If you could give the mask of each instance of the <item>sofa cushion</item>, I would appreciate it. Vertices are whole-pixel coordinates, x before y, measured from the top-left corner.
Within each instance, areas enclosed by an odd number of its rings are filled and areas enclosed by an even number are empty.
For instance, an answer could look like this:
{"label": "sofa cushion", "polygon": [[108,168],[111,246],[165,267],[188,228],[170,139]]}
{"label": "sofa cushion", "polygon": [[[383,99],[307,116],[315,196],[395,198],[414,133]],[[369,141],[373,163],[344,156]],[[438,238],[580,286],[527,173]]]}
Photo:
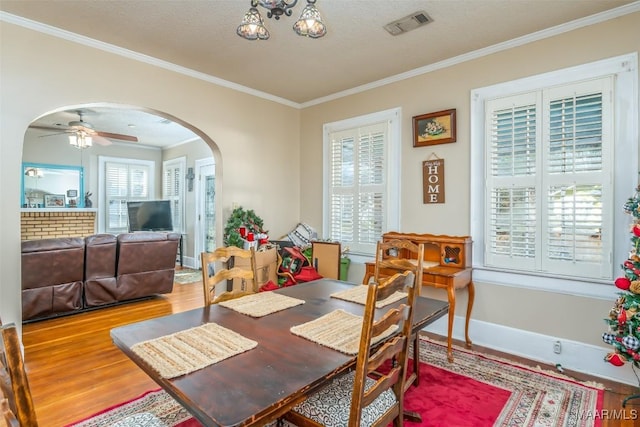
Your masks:
{"label": "sofa cushion", "polygon": [[84,278],[84,238],[57,238],[22,242],[22,289],[29,289],[67,283],[82,282]]}
{"label": "sofa cushion", "polygon": [[170,269],[174,270],[175,266],[177,251],[180,235],[176,233],[148,232],[138,232],[134,233],[127,233],[118,235],[117,276],[142,272]]}
{"label": "sofa cushion", "polygon": [[23,289],[22,294],[22,316],[23,320],[28,320],[38,318],[44,318],[79,310],[83,308],[82,299],[82,289],[83,285],[81,281],[74,282],[31,289]]}
{"label": "sofa cushion", "polygon": [[85,282],[96,279],[112,277],[115,277],[116,267],[116,252],[117,240],[116,236],[109,234],[96,234],[85,238]]}

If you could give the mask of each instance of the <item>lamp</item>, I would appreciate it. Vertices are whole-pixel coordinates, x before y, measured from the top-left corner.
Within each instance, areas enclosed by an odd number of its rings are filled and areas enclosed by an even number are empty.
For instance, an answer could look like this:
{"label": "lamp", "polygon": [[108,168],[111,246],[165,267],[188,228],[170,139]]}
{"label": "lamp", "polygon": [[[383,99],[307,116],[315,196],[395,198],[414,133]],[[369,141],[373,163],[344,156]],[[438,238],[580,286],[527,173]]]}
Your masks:
{"label": "lamp", "polygon": [[39,178],[43,177],[44,174],[43,171],[37,168],[30,167],[25,170],[25,175],[29,177]]}
{"label": "lamp", "polygon": [[[250,0],[251,7],[244,17],[241,23],[237,28],[237,34],[242,37],[249,40],[267,40],[270,35],[257,8],[258,5],[268,10],[267,17],[279,20],[282,15],[288,16],[292,16],[292,8],[297,4],[298,0],[293,0],[288,3],[284,0]],[[315,6],[316,0],[307,0],[307,4],[303,10],[299,18],[293,26],[294,31],[299,35],[314,38],[318,38],[326,35],[326,27],[323,22],[319,11]]]}
{"label": "lamp", "polygon": [[83,130],[78,131],[69,135],[69,143],[76,148],[81,149],[87,148],[92,146],[92,137]]}

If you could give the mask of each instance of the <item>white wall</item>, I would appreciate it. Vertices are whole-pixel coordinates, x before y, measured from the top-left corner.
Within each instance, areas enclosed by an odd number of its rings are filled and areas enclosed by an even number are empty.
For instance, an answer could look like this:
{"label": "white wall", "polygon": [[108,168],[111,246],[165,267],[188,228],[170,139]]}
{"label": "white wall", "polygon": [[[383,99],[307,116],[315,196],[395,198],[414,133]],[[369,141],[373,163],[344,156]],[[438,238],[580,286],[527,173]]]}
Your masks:
{"label": "white wall", "polygon": [[[266,227],[275,235],[284,234],[297,224],[299,217],[299,172],[290,159],[299,157],[299,110],[126,58],[0,21],[0,47],[2,51],[0,97],[0,197],[3,201],[0,210],[0,240],[3,246],[0,261],[0,314],[2,322],[21,322],[20,280],[20,175],[25,131],[33,120],[52,111],[90,103],[113,103],[148,108],[177,118],[197,133],[211,148],[216,159],[217,187],[217,218],[226,219],[234,202],[255,211],[264,219]],[[223,220],[218,223],[218,234],[222,236]],[[271,114],[255,114],[267,110]]]}
{"label": "white wall", "polygon": [[[182,119],[200,133],[215,153],[220,213],[228,213],[233,202],[255,210],[264,220],[273,237],[284,234],[300,219],[321,231],[322,164],[311,159],[322,159],[322,124],[401,106],[403,117],[401,220],[401,232],[469,235],[469,134],[469,97],[472,89],[640,50],[640,12],[441,69],[359,94],[299,110],[220,87],[205,82],[1,22],[0,153],[0,238],[3,246],[0,261],[0,313],[3,321],[20,321],[19,173],[24,132],[32,120],[53,110],[91,102],[112,102],[151,108]],[[599,340],[613,299],[588,298],[505,286],[495,283],[477,283],[471,337],[477,343],[617,379],[636,383],[629,369],[609,367],[601,357],[611,349]],[[456,107],[458,142],[426,148],[412,148],[411,116]],[[433,153],[447,160],[445,205],[422,205],[420,163]],[[560,339],[567,344],[561,357],[549,353],[554,339]],[[466,304],[466,295],[460,292],[456,313],[460,317]],[[351,265],[350,279],[357,281],[363,265]],[[462,328],[456,323],[455,336],[461,338]],[[258,115],[255,111],[270,111],[269,115]],[[444,298],[443,294],[431,292],[435,297]],[[444,332],[440,323],[433,327]]]}
{"label": "white wall", "polygon": [[[473,89],[568,67],[640,51],[640,13],[634,13],[602,23],[582,28],[475,59],[466,61],[368,91],[307,108],[302,111],[302,128],[301,153],[302,159],[320,158],[322,154],[322,124],[397,107],[402,108],[402,166],[399,172],[401,179],[401,223],[399,231],[407,232],[456,235],[470,235],[470,94]],[[527,357],[636,384],[629,365],[623,368],[614,368],[602,360],[605,354],[613,349],[602,342],[601,334],[607,330],[604,321],[615,301],[615,288],[609,287],[608,296],[602,299],[510,287],[495,283],[476,282],[476,295],[470,331],[471,339],[480,344]],[[450,109],[457,109],[457,142],[414,149],[412,143],[412,116]],[[301,186],[308,190],[301,193],[301,219],[321,231],[322,227],[322,203],[318,196],[322,191],[322,166],[320,162],[301,162]],[[446,160],[445,184],[446,204],[423,204],[421,165],[433,153]],[[459,292],[456,307],[457,322],[463,320],[467,301],[466,292]],[[360,281],[364,272],[363,265],[351,263],[349,276],[352,281]],[[552,352],[553,342],[558,339],[565,343],[565,349],[559,357]],[[453,333],[458,339],[463,337],[464,327],[457,323]],[[446,336],[446,324],[438,323],[434,328]],[[431,291],[426,294],[445,299],[444,291]],[[620,210],[623,206],[608,206],[612,210]],[[629,197],[635,189],[629,188]]]}

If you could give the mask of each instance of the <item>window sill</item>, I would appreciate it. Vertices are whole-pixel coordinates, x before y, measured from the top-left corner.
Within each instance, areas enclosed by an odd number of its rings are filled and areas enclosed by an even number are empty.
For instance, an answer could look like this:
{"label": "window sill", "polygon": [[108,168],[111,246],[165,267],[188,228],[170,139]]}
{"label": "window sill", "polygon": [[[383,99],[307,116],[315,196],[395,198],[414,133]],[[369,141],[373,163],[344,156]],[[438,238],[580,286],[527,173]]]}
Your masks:
{"label": "window sill", "polygon": [[571,295],[591,298],[611,300],[617,298],[619,290],[609,282],[592,282],[561,278],[554,276],[536,275],[502,271],[488,269],[482,266],[473,266],[473,281],[476,283],[481,282],[498,285]]}

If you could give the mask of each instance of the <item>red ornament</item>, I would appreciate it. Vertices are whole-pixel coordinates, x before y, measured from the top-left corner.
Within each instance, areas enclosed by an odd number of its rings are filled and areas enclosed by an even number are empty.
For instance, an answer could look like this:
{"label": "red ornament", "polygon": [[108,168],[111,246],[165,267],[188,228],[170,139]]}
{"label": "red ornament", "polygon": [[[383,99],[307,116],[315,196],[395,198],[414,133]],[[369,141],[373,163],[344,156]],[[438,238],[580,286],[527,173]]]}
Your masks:
{"label": "red ornament", "polygon": [[640,224],[635,224],[632,230],[634,235],[638,237],[640,237]]}
{"label": "red ornament", "polygon": [[628,278],[624,277],[620,277],[615,280],[615,286],[620,289],[625,290],[629,290],[631,283],[631,282]]}
{"label": "red ornament", "polygon": [[619,324],[625,324],[627,320],[626,311],[623,309],[621,309],[617,318]]}
{"label": "red ornament", "polygon": [[621,355],[617,353],[610,353],[605,356],[605,361],[607,361],[613,365],[616,366],[623,366],[626,361],[626,359]]}

